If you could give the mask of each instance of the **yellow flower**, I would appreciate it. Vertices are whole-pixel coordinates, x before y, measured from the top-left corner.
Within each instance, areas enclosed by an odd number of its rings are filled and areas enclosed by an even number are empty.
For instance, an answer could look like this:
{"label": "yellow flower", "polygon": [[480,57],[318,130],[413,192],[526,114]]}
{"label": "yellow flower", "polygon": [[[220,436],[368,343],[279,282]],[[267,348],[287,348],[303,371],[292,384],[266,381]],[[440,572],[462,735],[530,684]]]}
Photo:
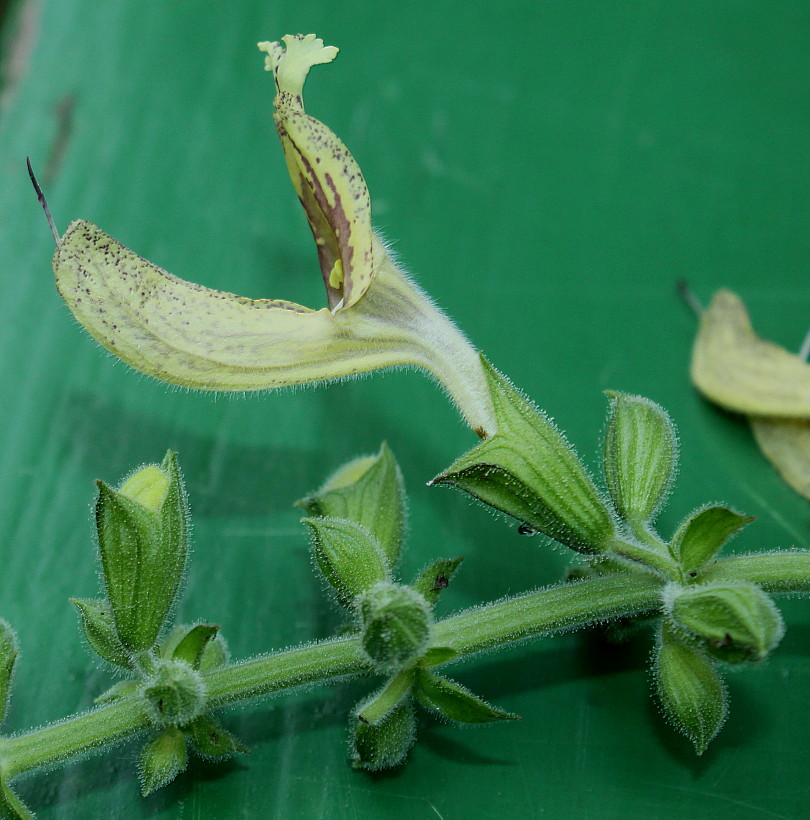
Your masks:
{"label": "yellow flower", "polygon": [[341,140],[324,125],[304,112],[301,90],[311,65],[330,62],[338,52],[313,36],[286,35],[281,43],[260,43],[277,88],[275,120],[291,177],[316,241],[329,307],[315,310],[284,300],[252,300],[178,279],[134,253],[84,219],[73,222],[60,240],[53,262],[59,292],[82,325],[100,344],[137,370],[170,383],[203,390],[232,391],[259,390],[338,379],[381,368],[416,365],[437,377],[471,426],[481,437],[495,432],[494,410],[479,356],[461,332],[397,266],[379,237],[372,231],[369,193],[359,167]]}

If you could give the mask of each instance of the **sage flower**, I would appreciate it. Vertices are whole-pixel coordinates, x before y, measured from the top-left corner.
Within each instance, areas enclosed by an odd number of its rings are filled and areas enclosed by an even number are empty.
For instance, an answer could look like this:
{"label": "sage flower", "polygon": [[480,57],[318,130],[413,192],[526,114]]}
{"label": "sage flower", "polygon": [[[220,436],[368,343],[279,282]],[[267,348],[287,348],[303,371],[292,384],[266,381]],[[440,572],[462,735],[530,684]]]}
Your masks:
{"label": "sage flower", "polygon": [[142,373],[173,384],[201,390],[251,391],[339,379],[382,368],[414,365],[437,377],[473,429],[483,437],[495,431],[495,416],[480,358],[463,334],[399,268],[380,237],[372,230],[370,195],[358,165],[341,140],[323,124],[304,112],[302,89],[311,66],[330,62],[338,52],[312,35],[286,35],[282,42],[259,44],[276,84],[275,119],[288,169],[314,235],[329,306],[316,310],[282,299],[252,300],[185,281],[146,261],[86,220],[73,221],[59,242],[53,263],[58,290],[82,326],[105,348]]}

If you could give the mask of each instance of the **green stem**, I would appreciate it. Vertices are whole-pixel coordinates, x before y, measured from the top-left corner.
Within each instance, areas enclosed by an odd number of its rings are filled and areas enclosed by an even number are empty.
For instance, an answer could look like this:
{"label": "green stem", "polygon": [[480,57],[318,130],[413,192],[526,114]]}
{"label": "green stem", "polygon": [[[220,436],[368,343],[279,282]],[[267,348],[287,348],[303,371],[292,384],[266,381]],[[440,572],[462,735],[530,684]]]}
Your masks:
{"label": "green stem", "polygon": [[47,765],[66,758],[80,755],[91,749],[108,744],[146,728],[151,723],[142,699],[128,698],[44,727],[29,733],[0,741],[0,769],[6,782],[20,773]]}
{"label": "green stem", "polygon": [[[532,636],[538,636],[615,617],[637,614],[659,608],[662,583],[653,576],[629,574],[606,576],[558,585],[462,612],[437,623],[434,630],[433,645],[450,645],[463,656]],[[349,637],[309,645],[257,658],[207,673],[204,677],[212,708],[314,682],[327,682],[335,679],[369,672],[372,666],[362,653],[358,638]],[[6,783],[19,774],[79,755],[147,728],[150,723],[144,703],[139,697],[133,696],[25,734],[0,740],[0,769]]]}
{"label": "green stem", "polygon": [[810,551],[790,551],[739,555],[721,559],[710,566],[701,574],[701,581],[745,581],[758,584],[768,592],[779,593],[801,592],[810,593]]}
{"label": "green stem", "polygon": [[559,585],[469,610],[441,621],[434,628],[433,644],[439,646],[450,645],[462,655],[468,655],[527,637],[544,635],[561,630],[621,616],[635,615],[655,609],[660,606],[662,584],[652,576],[626,574],[606,576]]}
{"label": "green stem", "polygon": [[616,538],[608,544],[607,548],[616,554],[655,570],[668,580],[681,580],[681,571],[678,565],[670,555],[651,545],[644,544],[639,541],[632,541]]}
{"label": "green stem", "polygon": [[371,670],[371,663],[362,652],[359,639],[349,637],[313,644],[275,654],[261,656],[252,660],[210,672],[204,676],[209,694],[209,701],[213,707],[317,681],[323,682],[334,678],[363,673]]}

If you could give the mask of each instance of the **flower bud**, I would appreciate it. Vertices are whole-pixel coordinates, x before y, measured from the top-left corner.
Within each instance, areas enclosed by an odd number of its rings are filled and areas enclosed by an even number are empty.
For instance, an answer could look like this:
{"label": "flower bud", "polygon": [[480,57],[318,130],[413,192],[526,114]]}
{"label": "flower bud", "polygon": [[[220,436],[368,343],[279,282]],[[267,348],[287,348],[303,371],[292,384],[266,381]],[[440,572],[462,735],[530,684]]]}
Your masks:
{"label": "flower bud", "polygon": [[393,568],[400,554],[405,521],[405,495],[401,472],[389,448],[384,443],[377,455],[358,458],[344,465],[332,475],[322,488],[311,496],[297,503],[312,517],[333,517],[351,520],[367,528],[377,541],[387,560],[389,567]]}
{"label": "flower bud", "polygon": [[665,595],[669,600],[665,604],[675,626],[680,628],[697,641],[711,656],[731,664],[762,660],[780,642],[784,629],[780,614],[771,600],[757,585],[743,582],[670,589]]}
{"label": "flower bud", "polygon": [[665,715],[675,728],[691,740],[698,755],[702,754],[721,727],[727,713],[727,703],[724,684],[714,667],[714,662],[703,653],[683,643],[668,624],[664,624],[654,660],[654,671],[658,694]]}
{"label": "flower bud", "polygon": [[396,766],[403,762],[415,740],[416,724],[413,706],[409,701],[398,706],[389,713],[384,720],[377,724],[368,724],[357,720],[354,726],[353,748],[352,761],[354,768],[376,771]]}
{"label": "flower bud", "polygon": [[156,725],[165,726],[173,725],[182,726],[193,720],[203,712],[206,704],[206,689],[201,675],[186,662],[177,660],[156,660],[154,672],[141,688],[141,695],[145,700],[152,720]]}
{"label": "flower bud", "polygon": [[184,570],[188,544],[187,508],[185,494],[175,454],[169,451],[161,465],[149,465],[137,471],[118,490],[98,481],[99,494],[96,506],[96,524],[105,585],[116,634],[125,649],[133,653],[148,651],[153,647],[177,593]]}
{"label": "flower bud", "polygon": [[152,513],[157,513],[162,506],[169,491],[170,481],[168,473],[157,465],[152,464],[144,467],[134,473],[123,483],[119,491],[122,495],[140,504]]}
{"label": "flower bud", "polygon": [[674,426],[668,415],[660,406],[645,398],[608,391],[611,402],[609,419],[604,444],[604,470],[606,482],[615,507],[620,516],[632,524],[642,525],[653,519],[665,500],[672,482],[677,462],[677,438]]}
{"label": "flower bud", "polygon": [[144,746],[139,761],[139,774],[143,796],[147,796],[163,786],[171,782],[187,765],[187,750],[184,735],[175,727],[169,727],[153,738]]}
{"label": "flower bud", "polygon": [[312,536],[312,547],[315,558],[325,578],[334,589],[340,602],[348,606],[356,597],[378,582],[388,578],[390,573],[388,562],[379,544],[367,528],[351,520],[339,518],[319,517],[302,520],[310,527]]}
{"label": "flower bud", "polygon": [[375,585],[359,598],[357,606],[361,623],[361,642],[363,648],[379,672],[392,673],[414,661],[426,651],[431,632],[432,618],[429,604],[422,595],[411,588],[387,582],[382,582]]}

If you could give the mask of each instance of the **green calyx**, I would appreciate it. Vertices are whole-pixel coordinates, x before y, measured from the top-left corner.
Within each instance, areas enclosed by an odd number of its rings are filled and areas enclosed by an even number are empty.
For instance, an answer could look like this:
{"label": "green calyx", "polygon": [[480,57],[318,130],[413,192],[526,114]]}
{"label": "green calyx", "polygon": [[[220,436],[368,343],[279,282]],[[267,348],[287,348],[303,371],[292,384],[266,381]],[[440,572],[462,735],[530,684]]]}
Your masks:
{"label": "green calyx", "polygon": [[673,587],[665,589],[665,609],[674,628],[695,642],[711,656],[730,664],[762,660],[777,646],[785,631],[781,616],[768,595],[753,583],[718,583],[683,588]]}
{"label": "green calyx", "polygon": [[207,701],[207,694],[205,684],[201,674],[188,663],[178,660],[156,660],[153,673],[141,684],[140,692],[152,721],[156,726],[182,726],[191,722],[204,711]]}
{"label": "green calyx", "polygon": [[356,720],[352,730],[352,747],[351,760],[354,768],[370,771],[378,771],[394,767],[403,763],[416,738],[416,721],[413,705],[408,701],[392,709],[378,724],[371,724]]}
{"label": "green calyx", "polygon": [[667,718],[673,726],[691,740],[698,755],[702,754],[720,729],[726,717],[727,711],[726,688],[712,661],[704,652],[683,642],[672,627],[663,623],[654,660],[654,673],[658,696]]}
{"label": "green calyx", "polygon": [[188,757],[185,737],[177,727],[170,726],[159,733],[146,743],[142,750],[139,760],[139,777],[143,796],[147,796],[172,781],[178,774],[186,769]]}
{"label": "green calyx", "polygon": [[676,471],[678,451],[676,431],[668,415],[660,406],[646,398],[608,391],[610,400],[609,417],[604,442],[604,470],[606,483],[616,512],[635,529],[643,527],[652,521],[666,499]]}
{"label": "green calyx", "polygon": [[361,595],[356,604],[360,628],[360,639],[363,650],[378,671],[388,674],[412,664],[428,649],[433,620],[430,605],[423,595],[411,588],[388,582],[380,582]]}
{"label": "green calyx", "polygon": [[384,555],[386,564],[392,569],[396,564],[402,547],[405,524],[405,491],[401,472],[388,446],[383,443],[377,455],[361,457],[342,466],[331,476],[320,490],[296,504],[306,510],[309,516],[320,518],[328,517],[349,520],[364,527],[371,535]]}
{"label": "green calyx", "polygon": [[509,381],[482,358],[498,422],[496,433],[488,437],[432,480],[431,484],[444,484],[454,486],[575,550],[588,553],[602,552],[616,535],[611,513],[575,452],[557,427]]}
{"label": "green calyx", "polygon": [[312,550],[318,566],[335,593],[339,602],[345,606],[350,606],[355,598],[375,584],[390,577],[390,568],[385,554],[377,541],[369,530],[361,524],[347,519],[327,517],[302,519],[310,528],[312,539]]}

